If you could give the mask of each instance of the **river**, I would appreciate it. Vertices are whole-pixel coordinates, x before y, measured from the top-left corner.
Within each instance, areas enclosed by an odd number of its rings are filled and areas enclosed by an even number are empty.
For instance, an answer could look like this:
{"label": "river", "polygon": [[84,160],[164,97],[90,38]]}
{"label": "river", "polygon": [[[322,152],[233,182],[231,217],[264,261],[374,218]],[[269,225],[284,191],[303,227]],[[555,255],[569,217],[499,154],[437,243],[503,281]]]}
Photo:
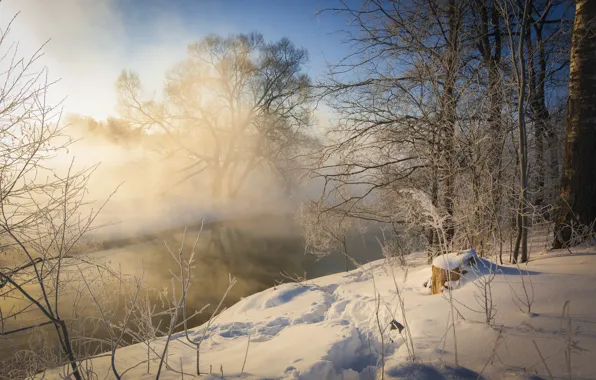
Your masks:
{"label": "river", "polygon": [[[233,304],[241,298],[273,286],[281,281],[289,281],[282,273],[295,276],[314,278],[344,270],[344,258],[337,254],[320,259],[304,253],[304,240],[291,215],[271,215],[208,223],[203,226],[197,245],[192,280],[187,299],[188,311],[198,310],[207,305],[212,305],[188,322],[191,327],[205,322],[226,291],[230,276],[236,278],[236,283],[224,301],[224,306]],[[157,233],[100,242],[101,249],[81,255],[78,259],[99,264],[99,268],[82,265],[68,267],[64,276],[70,282],[65,285],[64,294],[59,303],[62,318],[70,319],[76,351],[95,353],[109,349],[97,339],[105,339],[109,336],[100,315],[113,312],[110,317],[114,322],[122,319],[126,312],[126,305],[134,296],[134,278],[143,278],[145,288],[154,290],[138,293],[137,302],[155,308],[154,313],[164,309],[165,305],[160,298],[172,297],[172,273],[179,274],[179,268],[166,247],[177,255],[185,229],[177,228]],[[26,332],[0,337],[0,374],[4,371],[17,351],[57,345],[55,331],[48,327],[33,332]],[[349,251],[356,261],[363,263],[382,257],[376,241],[372,236],[358,236],[349,240]],[[43,315],[37,310],[33,309],[18,318],[5,321],[5,331],[44,321]],[[200,229],[199,226],[187,228],[184,243],[183,255],[187,260]],[[15,300],[5,299],[0,302],[3,312],[15,306]],[[116,297],[124,293],[120,278],[128,278],[128,297]],[[130,336],[124,336],[125,343],[134,342]],[[153,318],[152,324],[159,324],[159,318]],[[104,305],[105,310],[99,310],[97,303]],[[168,320],[161,320],[162,330]],[[35,292],[35,287],[30,285],[29,289]],[[137,322],[135,329],[141,329]]]}

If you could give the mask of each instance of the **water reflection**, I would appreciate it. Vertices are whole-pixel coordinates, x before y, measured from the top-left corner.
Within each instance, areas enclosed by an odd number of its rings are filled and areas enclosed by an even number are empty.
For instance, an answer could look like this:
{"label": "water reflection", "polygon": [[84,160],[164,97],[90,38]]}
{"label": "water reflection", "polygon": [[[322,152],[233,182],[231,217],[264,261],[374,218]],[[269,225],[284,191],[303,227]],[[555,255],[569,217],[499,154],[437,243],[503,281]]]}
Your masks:
{"label": "water reflection", "polygon": [[[238,281],[225,300],[224,306],[233,304],[241,298],[275,285],[277,281],[288,281],[281,276],[281,272],[312,278],[344,270],[344,259],[339,254],[318,260],[312,256],[304,254],[304,244],[300,229],[295,223],[291,215],[276,215],[209,223],[204,225],[197,244],[192,284],[187,297],[189,314],[209,304],[213,305],[188,322],[192,327],[205,321],[227,288],[229,275],[234,276]],[[187,259],[201,227],[197,225],[188,227],[185,236],[182,229],[175,229],[158,233],[102,242],[100,250],[85,254],[85,258],[104,265],[115,273],[121,273],[129,279],[127,292],[122,290],[122,285],[116,277],[105,274],[100,281],[101,270],[90,269],[85,275],[86,283],[73,274],[70,286],[72,292],[61,299],[61,308],[71,320],[71,328],[80,336],[74,343],[79,352],[97,352],[109,350],[109,346],[99,341],[108,337],[108,330],[99,318],[100,313],[92,297],[79,294],[85,284],[97,299],[103,295],[113,295],[106,309],[113,309],[112,322],[120,321],[126,313],[123,307],[134,291],[132,278],[142,276],[146,288],[138,298],[138,303],[146,303],[158,312],[167,306],[159,296],[172,291],[172,273],[178,273],[179,268],[166,247],[176,254],[184,242],[184,255]],[[0,340],[0,355],[7,360],[15,351],[35,345],[53,345],[57,343],[51,327],[45,327],[46,334],[36,334],[37,341],[32,342],[30,334],[14,334]],[[373,236],[355,237],[350,242],[350,251],[358,262],[366,262],[380,257],[380,251]],[[33,324],[44,319],[39,312],[33,310],[16,319],[6,322],[6,329]],[[151,320],[154,325],[166,326],[169,322],[166,315]],[[10,300],[3,300],[2,310],[10,309]],[[129,335],[123,337],[125,343],[131,343],[135,340]],[[84,339],[93,336],[94,340]]]}

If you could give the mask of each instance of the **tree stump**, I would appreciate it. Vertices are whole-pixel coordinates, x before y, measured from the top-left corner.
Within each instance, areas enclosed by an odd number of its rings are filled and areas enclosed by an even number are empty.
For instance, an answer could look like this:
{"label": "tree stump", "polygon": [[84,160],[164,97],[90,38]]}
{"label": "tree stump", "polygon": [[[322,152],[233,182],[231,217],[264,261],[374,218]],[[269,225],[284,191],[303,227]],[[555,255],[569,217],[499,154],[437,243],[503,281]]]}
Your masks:
{"label": "tree stump", "polygon": [[446,282],[459,280],[461,276],[459,268],[449,271],[432,265],[432,282],[431,284],[432,294],[440,294],[444,287]]}

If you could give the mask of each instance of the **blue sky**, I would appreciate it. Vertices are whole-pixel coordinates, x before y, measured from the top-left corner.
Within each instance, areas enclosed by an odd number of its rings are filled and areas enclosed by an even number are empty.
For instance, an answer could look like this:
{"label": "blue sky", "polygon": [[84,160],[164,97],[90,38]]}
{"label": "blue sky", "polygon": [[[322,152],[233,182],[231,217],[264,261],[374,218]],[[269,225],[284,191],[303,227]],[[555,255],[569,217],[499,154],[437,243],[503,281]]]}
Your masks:
{"label": "blue sky", "polygon": [[324,70],[325,60],[335,61],[344,56],[346,47],[341,43],[345,36],[339,32],[347,26],[344,16],[327,13],[318,16],[316,12],[337,3],[331,0],[225,0],[147,0],[142,2],[130,0],[121,0],[116,3],[126,22],[126,31],[133,48],[136,43],[142,44],[162,38],[164,31],[150,27],[158,14],[177,15],[184,28],[197,38],[209,33],[223,34],[259,31],[269,40],[287,37],[296,44],[308,49],[311,59],[310,70],[313,75],[321,74]]}
{"label": "blue sky", "polygon": [[149,0],[141,2],[129,0],[121,0],[116,3],[127,22],[126,29],[132,43],[159,39],[162,31],[149,28],[157,14],[176,14],[188,30],[194,32],[197,38],[210,32],[222,34],[256,31],[263,33],[266,39],[278,39],[286,36],[295,43],[308,49],[312,59],[314,68],[318,71],[324,62],[324,58],[335,59],[342,57],[344,47],[341,43],[343,37],[338,31],[345,28],[345,18],[327,13],[317,16],[316,11],[335,3],[334,1],[310,0],[296,0],[292,1],[276,0],[229,0],[225,1],[209,0]]}
{"label": "blue sky", "polygon": [[347,27],[345,16],[326,13],[316,17],[317,10],[339,4],[336,0],[86,0],[4,0],[0,5],[0,22],[3,26],[14,13],[20,12],[11,33],[12,39],[20,41],[23,54],[30,53],[51,37],[50,43],[44,48],[45,55],[39,63],[48,67],[52,78],[62,78],[51,93],[56,100],[67,95],[66,111],[102,118],[115,113],[116,100],[113,83],[123,68],[137,71],[150,91],[159,91],[165,71],[186,56],[186,45],[210,33],[225,35],[236,33],[261,32],[267,40],[276,40],[285,37],[309,51],[310,61],[306,71],[315,78],[325,72],[325,61],[336,62],[347,53],[348,47],[342,43],[345,37],[340,31]]}

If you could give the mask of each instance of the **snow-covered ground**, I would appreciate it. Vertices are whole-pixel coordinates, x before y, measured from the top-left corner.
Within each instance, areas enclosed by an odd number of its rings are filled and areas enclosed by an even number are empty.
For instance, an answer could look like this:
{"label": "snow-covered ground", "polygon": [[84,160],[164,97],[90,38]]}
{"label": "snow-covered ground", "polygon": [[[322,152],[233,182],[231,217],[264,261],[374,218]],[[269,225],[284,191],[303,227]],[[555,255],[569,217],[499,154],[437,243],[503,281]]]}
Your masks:
{"label": "snow-covered ground", "polygon": [[[287,283],[247,297],[219,315],[207,329],[206,325],[191,330],[190,336],[194,341],[204,335],[205,339],[200,348],[200,367],[202,372],[214,372],[202,378],[220,378],[222,370],[225,378],[310,379],[380,379],[384,368],[384,379],[514,379],[563,378],[596,379],[596,248],[577,248],[571,256],[567,251],[533,252],[530,263],[521,267],[522,273],[513,265],[500,266],[480,258],[451,292],[452,304],[447,290],[441,295],[431,295],[425,284],[430,279],[431,269],[423,255],[411,255],[406,268],[388,260],[372,262],[348,273],[340,273],[301,283]],[[158,364],[157,358],[147,366],[147,345],[139,344],[118,350],[115,362],[120,374],[139,363],[122,378],[137,379],[155,378]],[[196,348],[188,343],[183,333],[171,338],[167,364],[177,371],[184,370],[184,378],[192,378],[196,365]],[[112,378],[109,356],[93,359],[93,368],[100,378]],[[487,325],[483,289],[492,292],[494,321]],[[182,375],[166,368],[160,379],[181,379]],[[450,316],[453,309],[456,316],[457,366],[453,331]],[[401,332],[390,328],[393,319],[407,327]],[[151,344],[158,351],[163,347],[164,339]],[[402,312],[397,290],[404,301],[405,316]],[[527,311],[527,299],[531,300],[531,311]],[[567,300],[569,313],[562,313]],[[408,331],[414,346],[408,344]],[[483,287],[493,277],[490,287]],[[54,371],[48,378],[58,378]]]}

